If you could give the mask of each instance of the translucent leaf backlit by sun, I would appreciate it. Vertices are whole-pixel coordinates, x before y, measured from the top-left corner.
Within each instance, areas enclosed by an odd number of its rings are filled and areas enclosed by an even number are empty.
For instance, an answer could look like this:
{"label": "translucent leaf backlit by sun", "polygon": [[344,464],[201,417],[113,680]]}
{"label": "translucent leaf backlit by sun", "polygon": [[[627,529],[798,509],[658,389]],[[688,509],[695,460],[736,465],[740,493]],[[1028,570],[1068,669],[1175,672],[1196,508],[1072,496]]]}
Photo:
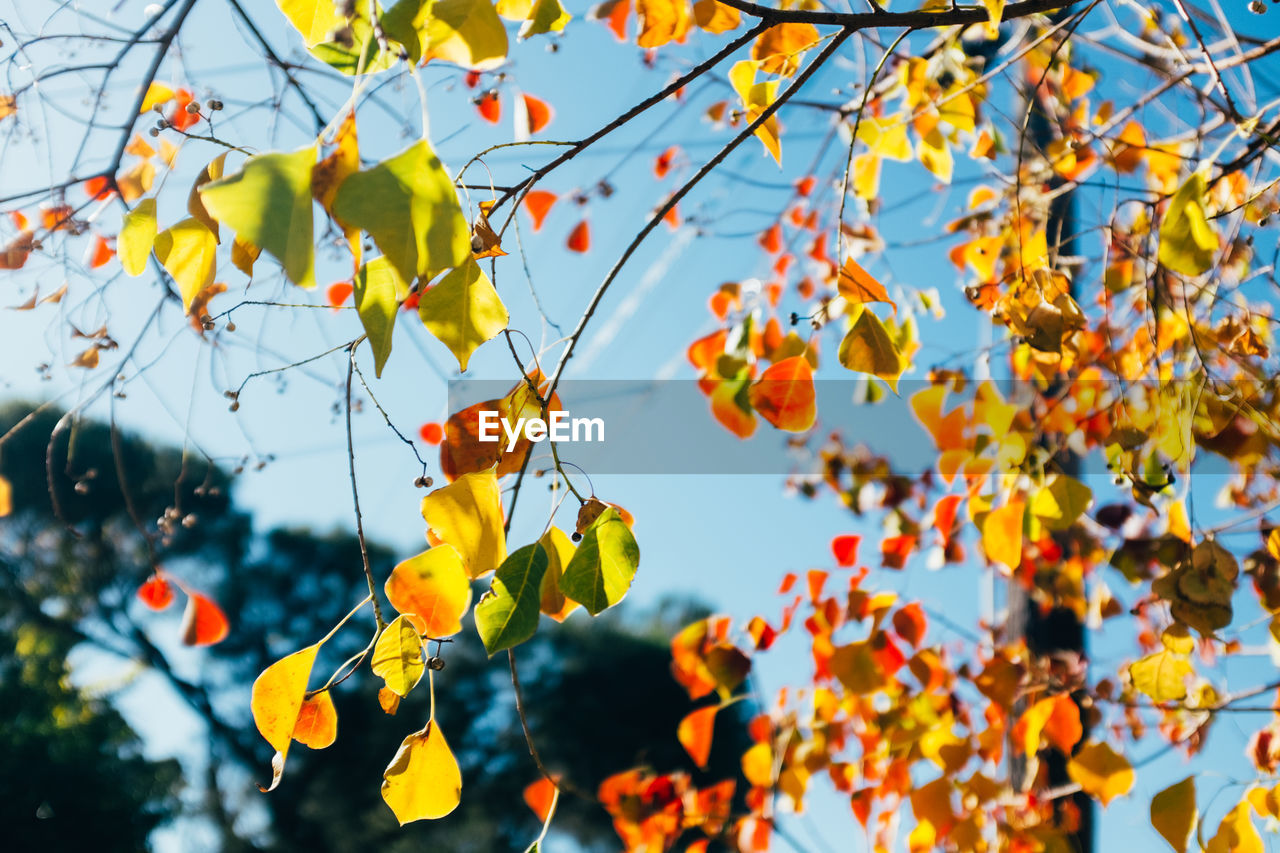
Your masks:
{"label": "translucent leaf backlit by sun", "polygon": [[812,427],[816,418],[816,399],[812,371],[806,358],[801,355],[784,359],[770,366],[749,389],[749,400],[755,411],[777,428],[792,432],[804,432]]}
{"label": "translucent leaf backlit by sun", "polygon": [[491,655],[519,644],[533,636],[539,622],[541,582],[548,566],[548,555],[540,544],[535,543],[523,547],[510,554],[497,570],[490,589],[477,604],[475,610],[476,626],[487,652]]}
{"label": "translucent leaf backlit by sun", "polygon": [[422,642],[414,625],[407,616],[401,615],[391,622],[383,631],[374,647],[371,665],[373,673],[383,679],[388,689],[402,697],[407,696],[420,680],[425,668],[425,661],[423,655]]}
{"label": "translucent leaf backlit by sun", "polygon": [[561,579],[561,588],[564,594],[583,605],[593,616],[618,603],[626,594],[636,573],[640,557],[639,548],[631,531],[616,509],[608,508],[598,517],[585,532]]}
{"label": "translucent leaf backlit by sun", "polygon": [[380,377],[391,351],[395,320],[400,301],[408,294],[408,286],[385,256],[380,256],[363,265],[354,280],[354,292],[357,311],[373,351],[375,362],[375,374]]}
{"label": "translucent leaf backlit by sun", "polygon": [[472,595],[469,579],[459,553],[450,545],[440,545],[397,564],[387,579],[384,589],[393,607],[408,618],[419,633],[429,637],[440,638],[448,637],[461,631],[461,617],[469,607]]}
{"label": "translucent leaf backlit by sun", "polygon": [[1117,797],[1126,794],[1132,789],[1135,779],[1135,774],[1128,760],[1105,743],[1095,742],[1083,746],[1068,763],[1068,774],[1073,781],[1080,785],[1084,792],[1101,801],[1104,806]]}
{"label": "translucent leaf backlit by sun", "polygon": [[465,474],[450,484],[435,490],[422,499],[422,513],[428,525],[440,539],[454,547],[462,558],[470,578],[477,578],[497,568],[507,556],[501,499],[495,471],[489,470]]}
{"label": "translucent leaf backlit by sun", "polygon": [[451,351],[457,359],[461,370],[465,371],[471,356],[480,345],[494,337],[507,327],[509,315],[501,299],[486,275],[475,260],[469,258],[462,266],[451,271],[439,282],[422,294],[419,301],[419,314],[426,328]]}
{"label": "translucent leaf backlit by sun", "polygon": [[1197,171],[1182,185],[1170,200],[1161,224],[1158,256],[1161,264],[1175,271],[1192,276],[1202,274],[1211,267],[1218,248],[1218,237],[1206,217],[1205,201],[1208,190],[1204,175]]}
{"label": "translucent leaf backlit by sun", "polygon": [[291,153],[272,153],[250,157],[239,172],[205,185],[199,190],[200,199],[211,216],[236,231],[237,235],[277,257],[292,283],[308,288],[315,286],[311,179],[317,156],[317,148],[313,145]]}
{"label": "translucent leaf backlit by sun", "polygon": [[196,295],[215,281],[217,241],[212,232],[204,225],[192,217],[180,222],[156,235],[154,246],[157,258],[176,283],[183,302],[183,311],[188,311]]}
{"label": "translucent leaf backlit by sun", "polygon": [[273,761],[273,780],[267,790],[272,790],[279,784],[287,755],[304,701],[309,679],[319,648],[318,644],[307,647],[276,662],[263,671],[254,682],[251,695],[251,709],[255,724],[264,738],[276,751],[276,757]]}
{"label": "translucent leaf backlit by sun", "polygon": [[142,200],[124,216],[123,222],[117,241],[117,254],[123,268],[128,275],[136,277],[144,272],[157,236],[156,201],[153,197]]}
{"label": "translucent leaf backlit by sun", "polygon": [[460,803],[462,779],[459,767],[437,723],[433,719],[425,729],[406,737],[384,774],[384,780],[381,791],[384,800],[392,810],[401,825],[418,820],[442,818],[452,812]]}
{"label": "translucent leaf backlit by sun", "polygon": [[838,358],[841,364],[850,370],[875,376],[885,381],[896,392],[899,379],[907,365],[897,345],[877,316],[869,310],[861,306],[855,306],[853,324],[839,345]]}

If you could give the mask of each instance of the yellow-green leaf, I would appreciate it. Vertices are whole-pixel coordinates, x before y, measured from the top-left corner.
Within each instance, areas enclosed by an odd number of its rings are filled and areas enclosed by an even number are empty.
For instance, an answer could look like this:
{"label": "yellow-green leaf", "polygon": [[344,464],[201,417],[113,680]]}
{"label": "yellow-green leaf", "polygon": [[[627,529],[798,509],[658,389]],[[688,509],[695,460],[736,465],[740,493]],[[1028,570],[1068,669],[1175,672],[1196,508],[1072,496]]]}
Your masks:
{"label": "yellow-green leaf", "polygon": [[621,601],[628,591],[637,570],[640,557],[638,546],[630,530],[617,511],[611,507],[600,514],[585,532],[579,545],[561,577],[561,590],[570,598],[580,603],[594,616]]}
{"label": "yellow-green leaf", "polygon": [[334,214],[344,225],[361,228],[368,232],[406,283],[420,276],[426,281],[446,270],[460,266],[471,257],[471,237],[450,177],[426,141],[422,139],[404,151],[372,168],[349,176],[339,188],[333,204]]}
{"label": "yellow-green leaf", "polygon": [[380,256],[365,264],[354,279],[354,295],[357,311],[373,351],[375,363],[375,373],[379,378],[391,351],[393,331],[399,301],[407,295],[408,287],[385,256]]}
{"label": "yellow-green leaf", "polygon": [[1177,853],[1185,853],[1196,825],[1198,817],[1194,775],[1189,777],[1159,792],[1153,797],[1150,807],[1150,817],[1152,825]]}
{"label": "yellow-green leaf", "polygon": [[1052,530],[1067,530],[1087,510],[1092,501],[1092,491],[1087,485],[1067,475],[1059,474],[1049,484],[1038,491],[1031,503],[1032,514],[1039,518],[1044,525]]}
{"label": "yellow-green leaf", "polygon": [[548,566],[548,555],[540,544],[536,543],[521,548],[510,554],[497,570],[490,589],[477,604],[474,611],[476,626],[487,652],[491,655],[519,644],[534,636],[539,620],[541,583]]}
{"label": "yellow-green leaf", "polygon": [[1186,657],[1166,648],[1146,656],[1130,665],[1128,671],[1135,688],[1158,703],[1183,699],[1187,695],[1186,678],[1194,672],[1193,667]]}
{"label": "yellow-green leaf", "polygon": [[521,40],[549,32],[562,32],[572,16],[565,11],[559,0],[497,0],[496,9],[500,16],[508,20],[523,22],[518,36]]}
{"label": "yellow-green leaf", "polygon": [[853,313],[854,318],[851,328],[840,344],[838,358],[842,365],[851,370],[876,376],[886,382],[897,393],[898,379],[906,368],[905,359],[876,315],[862,306],[854,306]]}
{"label": "yellow-green leaf", "polygon": [[411,620],[406,615],[400,615],[386,627],[374,647],[371,665],[373,673],[383,679],[388,689],[402,697],[407,696],[420,680],[425,668],[421,640]]}
{"label": "yellow-green leaf", "polygon": [[1129,762],[1124,756],[1117,753],[1106,743],[1094,742],[1083,746],[1068,763],[1068,775],[1087,794],[1098,799],[1105,807],[1112,799],[1130,792],[1135,780],[1135,774]]}
{"label": "yellow-green leaf", "polygon": [[1205,202],[1207,187],[1204,175],[1197,171],[1179,188],[1170,201],[1160,228],[1158,258],[1161,264],[1175,271],[1188,275],[1199,275],[1211,267],[1218,248],[1218,237],[1206,217]]}
{"label": "yellow-green leaf", "polygon": [[117,242],[117,255],[124,270],[129,276],[137,277],[143,273],[157,236],[156,201],[153,197],[141,200],[132,210],[125,214]]}
{"label": "yellow-green leaf", "polygon": [[468,258],[463,265],[449,272],[436,284],[420,296],[419,315],[426,328],[451,351],[457,359],[461,370],[465,371],[471,356],[480,345],[494,337],[507,327],[509,316],[505,305],[477,262]]}
{"label": "yellow-green leaf", "polygon": [[437,0],[432,5],[426,29],[426,41],[425,56],[466,67],[482,69],[496,67],[507,57],[508,40],[505,28],[491,0]]}
{"label": "yellow-green leaf", "polygon": [[471,578],[477,578],[497,568],[507,556],[501,500],[495,469],[491,468],[483,471],[465,474],[450,484],[433,491],[422,500],[422,513],[430,528],[439,539],[453,546],[461,557]]}
{"label": "yellow-green leaf", "polygon": [[452,812],[460,802],[462,781],[459,767],[438,725],[433,718],[424,729],[405,738],[395,756],[385,771],[381,792],[384,800],[392,810],[401,825],[417,820],[442,818]]}
{"label": "yellow-green leaf", "polygon": [[217,241],[213,234],[205,225],[193,218],[188,218],[161,232],[155,237],[154,246],[157,258],[177,283],[184,311],[189,311],[192,301],[199,292],[213,283],[215,274]]}
{"label": "yellow-green leaf", "polygon": [[292,153],[272,153],[249,158],[240,172],[207,184],[199,190],[201,202],[212,217],[234,229],[238,236],[275,256],[292,282],[306,288],[315,287],[311,174],[318,158],[315,144]]}

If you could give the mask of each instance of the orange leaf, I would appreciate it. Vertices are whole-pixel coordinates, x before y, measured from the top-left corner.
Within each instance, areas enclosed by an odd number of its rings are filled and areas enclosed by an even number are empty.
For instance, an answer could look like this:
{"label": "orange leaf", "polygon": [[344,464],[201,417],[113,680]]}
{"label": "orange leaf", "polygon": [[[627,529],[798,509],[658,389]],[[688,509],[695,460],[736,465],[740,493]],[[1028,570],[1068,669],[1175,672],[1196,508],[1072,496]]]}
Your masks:
{"label": "orange leaf", "polygon": [[677,731],[677,738],[699,768],[705,768],[710,756],[715,718],[720,706],[714,705],[693,711],[680,722]]}
{"label": "orange leaf", "polygon": [[189,113],[186,108],[190,104],[194,102],[194,94],[189,90],[184,88],[176,91],[174,98],[174,106],[167,117],[168,123],[180,132],[185,131],[200,120],[200,113]]}
{"label": "orange leaf", "polygon": [[587,220],[581,220],[574,228],[571,232],[567,240],[566,245],[569,250],[579,253],[584,253],[588,251],[590,246],[590,232]]}
{"label": "orange leaf", "polygon": [[158,611],[165,609],[172,603],[174,596],[171,585],[160,574],[153,574],[144,584],[140,586],[137,592],[138,597],[148,608]]}
{"label": "orange leaf", "polygon": [[664,178],[669,172],[676,157],[679,156],[681,149],[677,146],[671,146],[662,152],[655,160],[653,169],[655,177],[660,180]]}
{"label": "orange leaf", "polygon": [[546,101],[531,95],[524,94],[522,98],[528,118],[528,129],[531,134],[536,134],[550,123],[554,115],[552,108]]}
{"label": "orange leaf", "polygon": [[182,629],[182,642],[189,646],[204,646],[216,644],[224,639],[229,632],[229,623],[222,609],[212,600],[200,593],[189,592],[187,605],[184,613]]}
{"label": "orange leaf", "polygon": [[0,269],[9,270],[17,270],[24,266],[30,253],[34,247],[34,234],[28,230],[24,230],[12,241],[0,251]]}
{"label": "orange leaf", "polygon": [[104,175],[87,180],[83,185],[83,189],[90,198],[97,200],[104,200],[110,197],[113,193],[109,186],[108,180]]}
{"label": "orange leaf", "polygon": [[491,90],[478,96],[475,101],[480,116],[486,121],[492,124],[499,123],[501,115],[501,106],[497,90]]}
{"label": "orange leaf", "polygon": [[419,434],[423,441],[428,444],[435,446],[440,444],[444,437],[444,430],[442,425],[437,422],[429,422],[423,424],[420,429]]}
{"label": "orange leaf", "polygon": [[325,691],[304,699],[299,711],[292,735],[293,739],[312,749],[322,749],[331,745],[336,740],[337,730],[337,713],[329,691]]}
{"label": "orange leaf", "polygon": [[387,687],[384,686],[379,689],[378,695],[379,705],[386,714],[391,715],[395,715],[398,709],[400,703],[401,697],[393,691]]}
{"label": "orange leaf", "polygon": [[749,397],[752,407],[765,419],[777,428],[792,432],[803,432],[812,427],[816,418],[816,399],[812,371],[807,360],[803,355],[789,357],[770,366],[750,388]]}
{"label": "orange leaf", "polygon": [[384,587],[388,599],[398,612],[407,616],[419,633],[434,638],[448,637],[461,631],[461,616],[468,610],[472,595],[469,579],[461,558],[456,550],[448,545],[440,545],[402,562],[393,569]]}
{"label": "orange leaf", "polygon": [[919,648],[927,628],[927,621],[920,602],[913,602],[900,608],[894,613],[892,621],[894,629],[900,637],[914,647]]}
{"label": "orange leaf", "polygon": [[861,539],[860,535],[852,534],[847,534],[834,537],[831,543],[831,549],[839,567],[853,567],[857,561],[857,552]]}
{"label": "orange leaf", "polygon": [[557,201],[557,196],[553,193],[541,190],[533,190],[525,195],[523,204],[532,222],[534,231],[540,230],[544,220],[553,204]]}
{"label": "orange leaf", "polygon": [[940,499],[935,506],[934,515],[934,525],[941,535],[944,546],[948,545],[953,534],[958,506],[962,498],[958,495],[947,495]]}
{"label": "orange leaf", "polygon": [[883,285],[863,269],[858,263],[850,257],[839,272],[838,285],[840,294],[849,302],[855,304],[864,304],[870,302],[890,303],[896,315],[897,305],[889,297]]}
{"label": "orange leaf", "polygon": [[808,176],[796,182],[795,186],[797,194],[803,197],[808,197],[812,192],[816,184],[816,178],[813,176]]}
{"label": "orange leaf", "polygon": [[331,308],[338,309],[342,307],[352,295],[354,290],[353,283],[349,281],[345,281],[332,284],[326,289],[326,300]]}
{"label": "orange leaf", "polygon": [[758,239],[758,243],[767,252],[771,254],[776,254],[781,250],[782,244],[782,234],[780,224],[776,223],[766,231],[762,233]]}
{"label": "orange leaf", "polygon": [[556,793],[556,785],[552,780],[542,776],[524,789],[523,796],[525,802],[537,817],[539,821],[545,823]]}
{"label": "orange leaf", "polygon": [[619,42],[625,42],[627,38],[627,24],[631,6],[630,0],[606,0],[591,9],[588,17],[592,20],[603,20]]}
{"label": "orange leaf", "polygon": [[95,240],[89,260],[88,265],[90,269],[97,269],[107,264],[114,257],[115,253],[112,249],[109,242],[105,237],[98,235]]}
{"label": "orange leaf", "polygon": [[74,215],[74,209],[68,205],[58,205],[41,209],[41,226],[44,230],[53,232],[67,227]]}
{"label": "orange leaf", "polygon": [[1054,703],[1051,715],[1044,725],[1044,734],[1052,745],[1060,752],[1069,756],[1073,748],[1083,736],[1083,731],[1078,706],[1067,693],[1060,693],[1048,700]]}

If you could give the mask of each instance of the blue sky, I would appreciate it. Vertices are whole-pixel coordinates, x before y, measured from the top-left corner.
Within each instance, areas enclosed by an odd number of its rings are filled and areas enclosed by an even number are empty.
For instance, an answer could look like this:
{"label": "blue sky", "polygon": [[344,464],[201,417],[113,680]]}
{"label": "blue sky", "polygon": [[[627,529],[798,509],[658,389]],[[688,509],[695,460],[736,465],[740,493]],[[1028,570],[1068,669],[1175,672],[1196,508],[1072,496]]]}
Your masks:
{"label": "blue sky", "polygon": [[[202,343],[171,305],[136,356],[145,373],[126,365],[128,399],[117,406],[122,423],[158,440],[188,443],[226,463],[248,459],[235,496],[263,526],[303,523],[320,529],[353,527],[342,418],[334,413],[346,374],[342,354],[248,383],[233,415],[221,393],[253,373],[317,354],[360,333],[354,311],[237,309],[236,331]],[[720,282],[769,275],[769,261],[752,238],[776,219],[828,128],[828,114],[795,108],[784,113],[783,170],[751,139],[724,166],[731,178],[712,179],[680,207],[685,217],[705,223],[705,235],[659,229],[618,279],[565,376],[622,379],[693,376],[682,355],[688,342],[714,328],[705,301]],[[777,613],[776,583],[785,572],[830,567],[831,536],[861,529],[831,498],[808,502],[785,494],[781,476],[601,475],[592,477],[597,494],[633,512],[643,559],[630,599],[648,605],[673,592],[696,596],[737,617]],[[683,104],[666,103],[589,150],[540,185],[563,195],[539,234],[520,221],[533,281],[546,314],[566,330],[650,210],[729,136],[708,132],[700,113],[729,92],[721,79],[691,86]],[[116,368],[108,360],[94,373],[62,368],[78,351],[63,322],[89,330],[106,321],[122,345],[138,333],[159,295],[154,282],[126,279],[112,262],[105,297],[73,270],[75,258],[34,263],[4,299],[20,304],[37,284],[45,294],[70,278],[68,300],[30,313],[0,312],[0,379],[8,396],[77,402]],[[656,69],[642,71],[637,47],[617,44],[601,24],[584,21],[585,4],[568,2],[575,17],[553,55],[543,37],[514,47],[509,74],[521,90],[550,100],[557,113],[544,138],[577,139],[666,83],[673,69],[711,52],[723,41],[696,34],[687,48],[661,51]],[[221,3],[197,7],[179,60],[166,61],[159,79],[209,89],[229,105],[218,133],[239,144],[287,148],[307,143],[305,115],[291,96],[281,112],[240,106],[259,101],[270,79]],[[424,542],[415,459],[369,405],[354,421],[359,482],[367,532],[408,555]],[[360,362],[379,400],[402,431],[414,436],[420,423],[446,417],[446,383],[456,366],[448,352],[407,314],[398,326],[390,365],[377,381],[367,356]],[[893,250],[873,270],[893,289],[937,288],[949,317],[940,323],[922,317],[922,366],[979,349],[982,321],[967,307],[944,243]],[[962,167],[951,192],[933,187],[916,164],[890,164],[883,178],[889,203],[876,225],[891,246],[937,232],[962,206],[976,174]],[[476,150],[511,139],[511,87],[503,86],[504,122],[494,127],[480,121],[456,72],[424,70],[435,146],[446,166],[457,169]],[[0,149],[0,196],[62,176],[78,138],[68,120],[49,112],[28,117],[36,141],[7,140]],[[924,600],[961,625],[974,622],[989,596],[990,576],[973,565],[929,573],[918,563],[904,573],[875,570],[872,581]],[[1189,772],[1175,755],[1150,765],[1131,795],[1103,813],[1099,850],[1128,843],[1158,849],[1145,813],[1151,794]],[[391,155],[417,136],[418,94],[407,80],[378,91],[386,111],[370,106],[360,112],[362,153],[369,159]],[[555,340],[555,330],[542,325],[510,238],[495,281],[517,327],[540,345]],[[156,724],[171,706],[143,681],[121,701],[157,755],[181,750],[183,727]],[[1215,726],[1202,795],[1214,788],[1209,780],[1246,772],[1241,751],[1253,719],[1226,714]],[[214,310],[247,300],[321,301],[286,284],[266,261],[251,288],[234,272]],[[851,817],[839,798],[818,796],[800,837],[812,830],[831,850],[847,850]],[[185,189],[160,194],[162,224],[182,216],[186,185],[218,148],[189,142],[170,181]],[[759,659],[758,677],[766,690],[803,680],[809,664],[796,642]],[[866,74],[856,45],[813,81],[805,96],[838,104],[850,96],[832,90]],[[554,151],[532,146],[496,152],[485,159],[499,184],[511,183]],[[1123,624],[1100,632],[1091,653],[1099,670],[1113,672],[1134,650]],[[478,351],[467,376],[508,380],[515,376],[510,354],[500,340]],[[543,494],[531,488],[521,500],[511,539],[520,544],[536,536],[546,519]],[[296,54],[300,45],[271,3],[247,4],[280,52]],[[0,19],[31,30],[54,4],[0,0]],[[662,184],[652,178],[651,160],[670,145],[682,146],[685,164]],[[592,251],[580,257],[561,248],[570,228],[585,214],[592,221]],[[593,198],[583,211],[566,199],[575,188],[590,188],[605,176],[619,191],[609,199]],[[345,82],[316,76],[326,117],[343,102]],[[78,99],[82,85],[64,76],[45,89],[50,100]],[[112,103],[127,104],[140,66],[123,69]],[[123,2],[112,18],[127,27],[140,20],[144,3]],[[106,133],[90,146],[87,165],[101,165],[114,138]],[[1145,80],[1111,80],[1118,102],[1143,90]],[[1233,666],[1248,684],[1271,662],[1254,658]],[[331,260],[321,264],[322,285],[344,276]],[[101,211],[104,230],[113,234],[118,208]],[[173,650],[181,665],[195,667],[199,653]],[[34,366],[54,364],[52,381],[40,381]],[[1155,741],[1135,747],[1137,757],[1157,752]],[[58,32],[71,27],[70,14],[54,20]]]}

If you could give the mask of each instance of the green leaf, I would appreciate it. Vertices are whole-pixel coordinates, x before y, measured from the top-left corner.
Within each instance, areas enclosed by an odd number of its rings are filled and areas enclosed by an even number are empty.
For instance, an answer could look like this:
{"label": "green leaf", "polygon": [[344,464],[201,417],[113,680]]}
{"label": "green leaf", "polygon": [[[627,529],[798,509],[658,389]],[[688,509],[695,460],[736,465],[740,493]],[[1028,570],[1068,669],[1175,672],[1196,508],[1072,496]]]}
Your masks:
{"label": "green leaf", "polygon": [[1189,842],[1196,825],[1198,816],[1196,802],[1195,779],[1193,775],[1159,792],[1153,797],[1150,807],[1150,817],[1152,825],[1177,853],[1186,853]]}
{"label": "green leaf", "polygon": [[906,366],[899,350],[876,315],[862,306],[857,306],[852,326],[840,344],[838,358],[841,364],[852,371],[870,374],[882,378],[896,393],[899,378]]}
{"label": "green leaf", "polygon": [[580,603],[594,616],[622,600],[629,588],[635,575],[640,557],[638,546],[630,530],[614,508],[609,508],[600,515],[585,532],[581,542],[561,577],[561,590],[570,598]]}
{"label": "green leaf", "polygon": [[372,168],[349,176],[339,188],[333,204],[333,213],[344,225],[361,228],[369,233],[404,281],[409,282],[420,276],[427,280],[444,271],[461,265],[471,257],[471,238],[452,181],[426,140],[421,140],[394,157]]}
{"label": "green leaf", "polygon": [[[355,16],[349,21],[336,12],[333,0],[277,0],[277,5],[302,36],[305,45],[311,54],[321,61],[347,75],[353,75],[360,71],[367,73],[385,70],[397,61],[394,52],[381,53],[367,16],[367,4],[362,1],[356,3]],[[333,40],[333,34],[350,25],[349,44]]]}
{"label": "green leaf", "polygon": [[490,589],[477,604],[474,612],[477,629],[488,653],[492,655],[499,651],[510,648],[530,638],[536,630],[540,613],[540,592],[541,582],[549,562],[546,552],[540,544],[535,543],[521,548],[510,554],[497,570]]}
{"label": "green leaf", "polygon": [[356,308],[372,348],[375,361],[375,373],[379,378],[391,351],[394,326],[398,304],[407,295],[408,287],[385,256],[380,256],[363,265],[354,280],[354,295]]}
{"label": "green leaf", "polygon": [[184,311],[189,311],[193,299],[202,290],[213,283],[216,269],[215,259],[217,242],[213,234],[204,224],[193,218],[188,218],[161,232],[156,237],[154,246],[157,258],[177,283]]}
{"label": "green leaf", "polygon": [[461,370],[465,371],[471,356],[480,345],[494,337],[508,326],[509,315],[498,294],[476,261],[469,258],[462,266],[454,269],[444,276],[440,282],[426,290],[420,297],[419,314],[426,328],[456,356]]}
{"label": "green leaf", "polygon": [[234,229],[239,237],[270,253],[280,261],[289,279],[299,286],[310,288],[315,286],[311,176],[318,156],[315,144],[292,153],[272,153],[249,158],[240,172],[207,184],[200,189],[200,199],[210,216]]}
{"label": "green leaf", "polygon": [[427,26],[431,16],[432,0],[398,0],[382,17],[381,22],[386,35],[403,46],[410,61],[416,64],[421,61],[427,37]]}
{"label": "green leaf", "polygon": [[1207,187],[1204,175],[1197,171],[1181,186],[1170,201],[1161,225],[1158,256],[1160,263],[1172,270],[1188,275],[1199,275],[1211,267],[1219,245],[1217,235],[1206,218],[1205,203]]}
{"label": "green leaf", "polygon": [[1032,501],[1031,507],[1033,515],[1037,516],[1045,526],[1052,530],[1067,530],[1087,510],[1092,501],[1092,491],[1087,485],[1067,475],[1059,474],[1050,484],[1039,490]]}
{"label": "green leaf", "polygon": [[401,614],[385,628],[374,647],[371,665],[373,673],[383,679],[388,689],[402,697],[406,696],[420,680],[425,668],[422,650],[422,641],[409,618]]}
{"label": "green leaf", "polygon": [[140,200],[137,206],[125,214],[117,242],[117,254],[124,271],[135,278],[143,273],[157,236],[156,201],[153,197]]}

